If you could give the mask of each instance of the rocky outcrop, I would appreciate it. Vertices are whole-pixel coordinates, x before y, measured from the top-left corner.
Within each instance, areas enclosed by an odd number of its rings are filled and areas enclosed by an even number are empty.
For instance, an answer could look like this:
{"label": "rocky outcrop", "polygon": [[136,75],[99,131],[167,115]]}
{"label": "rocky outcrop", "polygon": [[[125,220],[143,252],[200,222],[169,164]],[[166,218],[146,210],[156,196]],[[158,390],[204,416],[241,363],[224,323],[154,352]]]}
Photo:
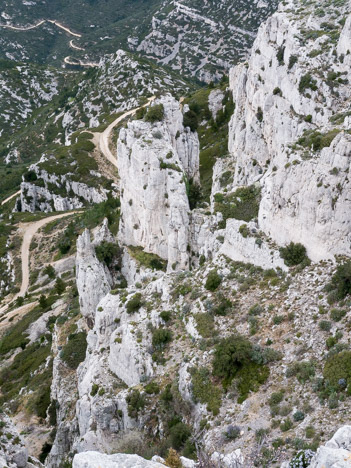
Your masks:
{"label": "rocky outcrop", "polygon": [[94,246],[99,244],[104,240],[112,242],[113,238],[108,228],[106,219],[103,225],[97,232],[93,244],[91,241],[90,231],[86,229],[78,239],[77,241],[76,274],[77,286],[79,294],[81,313],[90,321],[94,320],[95,310],[99,302],[111,289],[113,282],[111,274],[105,264],[101,263],[96,256]]}
{"label": "rocky outcrop", "polygon": [[[21,194],[17,206],[18,211],[27,212],[33,212],[37,210],[45,212],[60,211],[65,211],[84,207],[84,203],[100,203],[107,200],[107,191],[102,188],[89,185],[80,181],[70,180],[74,173],[69,173],[61,175],[51,174],[40,167],[40,163],[44,163],[50,159],[44,155],[38,163],[30,166],[29,171],[35,174],[36,182],[28,182],[25,181],[21,183]],[[60,172],[59,167],[56,171]]]}
{"label": "rocky outcrop", "polygon": [[30,463],[28,460],[28,450],[25,446],[23,441],[11,421],[9,417],[2,413],[0,416],[0,435],[6,433],[6,437],[1,437],[0,452],[0,464],[2,467],[15,468],[32,468],[42,466],[39,461],[32,459]]}
{"label": "rocky outcrop", "polygon": [[[350,16],[346,21],[337,44],[331,48],[325,47],[328,35],[322,34],[316,42],[305,39],[304,35],[309,26],[308,14],[300,18],[292,13],[290,2],[273,16],[260,28],[248,65],[242,64],[232,70],[230,76],[230,86],[233,91],[236,108],[230,124],[229,139],[229,149],[235,164],[235,173],[232,189],[259,182],[262,188],[262,198],[257,225],[276,242],[281,245],[294,241],[305,245],[312,260],[317,261],[340,254],[350,255],[350,197],[350,166],[351,138],[347,131],[350,123],[346,113],[347,107],[345,103],[349,92],[347,84],[351,78],[349,58],[344,59],[350,34]],[[322,29],[328,18],[314,18],[313,29]],[[324,138],[323,143],[318,142],[319,135]],[[336,84],[336,77],[342,77]],[[337,59],[333,59],[335,51]]]}
{"label": "rocky outcrop", "polygon": [[121,178],[121,220],[119,238],[123,245],[142,246],[146,252],[153,253],[168,261],[168,271],[186,269],[189,265],[189,205],[186,189],[185,178],[197,180],[199,164],[199,144],[197,134],[183,127],[183,116],[179,103],[168,94],[153,105],[163,104],[164,110],[163,121],[152,124],[141,121],[131,121],[126,129],[121,129],[118,142],[117,159],[119,174]]}
{"label": "rocky outcrop", "polygon": [[97,468],[101,467],[108,468],[164,468],[166,465],[153,461],[146,460],[137,455],[120,454],[108,455],[96,452],[90,452],[81,453],[74,456],[73,463],[73,468]]}

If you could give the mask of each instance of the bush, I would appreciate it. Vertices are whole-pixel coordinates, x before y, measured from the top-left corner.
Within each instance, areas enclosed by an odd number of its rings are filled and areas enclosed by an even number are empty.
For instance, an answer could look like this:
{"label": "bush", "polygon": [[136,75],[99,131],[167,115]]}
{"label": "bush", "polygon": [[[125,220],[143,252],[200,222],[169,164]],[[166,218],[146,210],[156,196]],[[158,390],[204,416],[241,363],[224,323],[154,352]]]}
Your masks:
{"label": "bush", "polygon": [[232,440],[236,440],[240,435],[241,430],[239,426],[235,426],[229,425],[227,428],[227,429],[224,434],[227,439]]}
{"label": "bush", "polygon": [[273,392],[270,398],[269,399],[269,405],[271,406],[275,406],[282,402],[284,397],[284,392],[282,391],[278,391],[280,392]]}
{"label": "bush", "polygon": [[189,111],[185,113],[183,119],[183,123],[184,127],[189,127],[192,132],[195,132],[198,127],[198,119],[196,113],[191,110],[189,110]]}
{"label": "bush", "polygon": [[99,385],[94,383],[93,382],[92,388],[90,394],[92,396],[98,395],[97,394],[99,390]]}
{"label": "bush", "polygon": [[137,293],[127,302],[126,306],[126,310],[128,314],[132,314],[139,310],[142,304],[142,297],[141,293]]}
{"label": "bush", "polygon": [[213,367],[213,374],[229,381],[235,376],[239,369],[250,362],[252,353],[252,346],[249,340],[243,336],[238,334],[239,335],[233,335],[227,338],[222,339],[215,349],[214,357],[212,365]]}
{"label": "bush", "polygon": [[210,378],[210,374],[207,368],[203,367],[197,369],[195,368],[190,369],[190,373],[192,377],[192,391],[194,398],[195,403],[199,402],[207,404],[207,410],[212,412],[214,415],[218,415],[221,404],[221,397],[222,393],[220,388],[213,383]]}
{"label": "bush", "polygon": [[314,91],[317,90],[317,82],[316,80],[312,78],[312,77],[309,73],[301,77],[299,85],[299,92],[302,93],[307,89],[310,89]]}
{"label": "bush", "polygon": [[46,276],[47,274],[50,279],[54,279],[56,275],[55,270],[52,265],[48,265],[44,268],[43,272]]}
{"label": "bush", "polygon": [[289,59],[288,69],[290,70],[297,62],[298,61],[298,57],[295,55],[291,55]]}
{"label": "bush", "polygon": [[345,310],[337,309],[333,309],[330,311],[330,315],[333,321],[338,322],[346,315],[346,311]]}
{"label": "bush", "polygon": [[158,394],[160,390],[159,385],[155,382],[151,382],[147,384],[144,389],[147,394]]}
{"label": "bush", "polygon": [[81,362],[85,359],[87,344],[86,335],[83,331],[78,333],[69,335],[67,344],[63,348],[60,355],[61,359],[72,369],[76,369]]}
{"label": "bush", "polygon": [[160,314],[160,318],[165,322],[169,322],[171,319],[171,312],[169,311],[162,311]]}
{"label": "bush", "polygon": [[140,410],[144,408],[146,403],[145,399],[138,390],[133,390],[126,396],[126,401],[128,405],[128,413],[129,417],[136,419]]}
{"label": "bush", "polygon": [[226,220],[232,218],[248,222],[257,217],[258,215],[261,198],[261,189],[252,184],[251,186],[239,188],[233,193],[224,197],[221,193],[221,197],[215,197],[215,211],[222,213],[224,226]]}
{"label": "bush", "polygon": [[224,297],[221,297],[219,304],[215,307],[214,311],[213,311],[215,315],[222,316],[226,316],[229,309],[231,309],[233,305],[231,301],[228,299]]}
{"label": "bush", "polygon": [[290,418],[288,418],[280,424],[280,428],[282,432],[286,432],[290,430],[293,426],[293,424]]}
{"label": "bush", "polygon": [[55,289],[57,294],[60,295],[65,291],[66,287],[66,285],[64,281],[59,277],[60,278],[57,278],[55,285]]}
{"label": "bush", "polygon": [[276,87],[273,91],[273,95],[280,95],[281,97],[282,93],[282,92],[280,88],[278,87]]}
{"label": "bush", "polygon": [[262,122],[263,120],[263,112],[261,107],[258,107],[257,114],[256,112],[256,117],[259,122]]}
{"label": "bush", "polygon": [[177,450],[180,450],[184,445],[191,435],[191,431],[188,425],[185,424],[181,422],[176,423],[178,424],[173,425],[170,429],[170,436],[172,447]]}
{"label": "bush", "polygon": [[323,371],[323,375],[325,380],[331,385],[336,388],[338,388],[339,382],[341,379],[345,379],[348,384],[351,385],[351,351],[346,351],[346,350],[331,356],[326,360]]}
{"label": "bush", "polygon": [[303,412],[299,411],[296,411],[293,415],[293,417],[296,422],[304,420],[305,416]]}
{"label": "bush", "polygon": [[181,468],[184,466],[183,465],[178,454],[175,449],[170,448],[169,450],[165,461],[167,466],[171,468]]}
{"label": "bush", "polygon": [[307,468],[310,466],[312,459],[315,454],[316,453],[309,449],[307,450],[303,450],[298,452],[290,462],[289,467],[292,468]]}
{"label": "bush", "polygon": [[100,245],[95,246],[95,251],[97,259],[101,262],[103,262],[109,267],[110,267],[112,263],[120,257],[120,250],[117,244],[111,242],[103,241],[99,244]]}
{"label": "bush", "polygon": [[162,121],[164,117],[164,108],[163,104],[160,104],[150,107],[145,116],[145,121],[152,123],[154,123],[158,121]]}
{"label": "bush", "polygon": [[300,362],[296,362],[288,366],[286,373],[287,378],[294,376],[296,376],[296,377],[300,383],[304,383],[309,380],[315,375],[315,366],[313,362],[311,361],[304,361]]}
{"label": "bush", "polygon": [[211,270],[207,277],[207,279],[205,285],[206,289],[210,291],[214,291],[218,288],[221,283],[222,279],[220,275],[218,274],[216,270]]}
{"label": "bush", "polygon": [[330,321],[322,320],[319,323],[319,328],[323,331],[327,331],[329,332],[330,330],[332,325]]}
{"label": "bush", "polygon": [[336,299],[344,299],[347,295],[351,294],[351,260],[349,260],[343,264],[338,266],[335,273],[332,278],[330,285],[329,284],[330,289],[334,290],[336,294]]}
{"label": "bush", "polygon": [[290,244],[285,247],[280,249],[280,254],[283,259],[285,264],[290,267],[293,266],[298,265],[307,260],[308,258],[306,254],[306,249],[303,245],[299,243],[295,243],[291,242]]}
{"label": "bush", "polygon": [[161,328],[154,330],[152,334],[152,345],[157,349],[163,349],[172,339],[172,332],[169,330],[164,328]]}

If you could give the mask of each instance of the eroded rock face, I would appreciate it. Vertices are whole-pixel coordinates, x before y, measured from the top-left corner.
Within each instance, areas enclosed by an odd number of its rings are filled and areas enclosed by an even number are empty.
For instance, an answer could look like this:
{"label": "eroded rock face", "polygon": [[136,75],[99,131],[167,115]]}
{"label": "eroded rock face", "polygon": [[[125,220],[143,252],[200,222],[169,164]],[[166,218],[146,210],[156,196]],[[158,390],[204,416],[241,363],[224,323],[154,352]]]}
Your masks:
{"label": "eroded rock face", "polygon": [[97,452],[89,452],[81,453],[74,456],[73,463],[73,468],[98,468],[102,467],[107,468],[164,468],[165,465],[154,461],[148,461],[137,455],[117,454],[111,455],[107,455]]}
{"label": "eroded rock face", "polygon": [[85,230],[81,236],[80,235],[77,241],[76,272],[77,285],[79,296],[81,312],[85,317],[91,320],[94,318],[96,306],[99,302],[111,289],[113,281],[110,273],[107,267],[98,260],[96,256],[94,246],[100,243],[104,240],[109,241],[113,240],[112,236],[107,227],[107,220],[105,220],[103,225],[100,230],[96,233],[93,244],[91,241],[91,236],[89,230]]}
{"label": "eroded rock face", "polygon": [[28,468],[34,466],[40,466],[39,461],[37,465],[28,464],[28,449],[24,445],[23,441],[20,437],[17,431],[9,417],[4,414],[2,414],[0,418],[1,423],[6,434],[11,435],[11,437],[2,437],[2,442],[0,448],[0,463],[2,467],[15,468]]}
{"label": "eroded rock face", "polygon": [[[345,131],[350,127],[349,117],[341,118],[337,125],[333,115],[345,113],[349,88],[346,83],[351,79],[349,59],[337,57],[335,61],[324,46],[328,38],[324,34],[316,41],[304,41],[302,30],[308,26],[308,15],[301,19],[291,13],[290,4],[274,15],[260,28],[248,65],[240,65],[232,70],[230,76],[230,86],[233,91],[236,108],[230,124],[229,147],[235,166],[235,173],[232,189],[259,182],[262,188],[262,201],[260,206],[258,222],[260,228],[280,245],[292,242],[300,242],[306,246],[311,260],[318,261],[339,254],[350,255],[351,206],[350,196],[350,169],[351,137]],[[336,135],[331,144],[323,148],[295,145],[306,132],[328,134],[331,140]],[[346,54],[350,36],[350,18],[349,16],[341,33],[337,49],[339,54]],[[337,94],[326,74],[330,70],[348,80],[337,86]],[[315,83],[304,88],[301,83],[309,72]],[[311,58],[311,51],[320,47],[322,52]],[[322,67],[328,63],[323,72],[317,74],[311,71]],[[319,29],[318,19],[314,18],[313,29]]]}
{"label": "eroded rock face", "polygon": [[127,129],[121,130],[118,142],[118,168],[121,179],[121,221],[119,239],[125,245],[141,246],[148,252],[154,253],[167,260],[169,270],[187,269],[189,264],[189,254],[187,250],[189,242],[189,204],[186,190],[185,177],[198,180],[199,158],[199,144],[197,134],[183,127],[183,116],[179,103],[171,96],[167,95],[154,103],[163,105],[165,114],[163,121],[152,124],[140,121],[129,122]]}

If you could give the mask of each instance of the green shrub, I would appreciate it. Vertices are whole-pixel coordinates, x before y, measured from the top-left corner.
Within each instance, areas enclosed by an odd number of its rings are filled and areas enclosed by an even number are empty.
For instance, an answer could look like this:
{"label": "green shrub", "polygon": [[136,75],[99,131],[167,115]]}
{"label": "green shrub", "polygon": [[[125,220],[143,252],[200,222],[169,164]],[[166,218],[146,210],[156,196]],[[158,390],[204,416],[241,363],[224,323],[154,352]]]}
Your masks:
{"label": "green shrub", "polygon": [[150,107],[145,116],[145,121],[152,123],[154,123],[158,121],[162,121],[164,117],[164,108],[163,104],[160,104]]}
{"label": "green shrub", "polygon": [[321,320],[319,323],[319,328],[323,331],[330,331],[332,325],[330,321],[325,320]]}
{"label": "green shrub", "polygon": [[293,418],[296,422],[304,420],[305,416],[303,412],[299,411],[297,411],[293,414]]}
{"label": "green shrub", "polygon": [[155,349],[163,349],[172,339],[172,332],[169,330],[164,328],[160,328],[155,330],[152,332],[152,345],[153,345]]}
{"label": "green shrub", "polygon": [[298,139],[297,143],[305,148],[313,149],[314,151],[318,151],[326,147],[329,147],[336,136],[340,131],[339,129],[334,129],[324,134],[319,132],[315,130],[309,130],[304,132],[303,136]]}
{"label": "green shrub", "polygon": [[221,397],[222,393],[220,388],[213,383],[210,378],[210,374],[207,368],[203,367],[197,369],[195,368],[189,369],[192,377],[192,391],[194,398],[195,403],[199,402],[202,403],[207,404],[207,410],[212,412],[214,415],[218,415],[221,404]]}
{"label": "green shrub", "polygon": [[58,277],[55,283],[55,290],[58,295],[60,295],[65,291],[66,287],[66,285],[64,281],[59,277]]}
{"label": "green shrub", "polygon": [[184,114],[183,119],[183,123],[184,127],[189,127],[192,132],[194,132],[197,130],[198,126],[198,121],[197,114],[191,110],[190,110]]}
{"label": "green shrub", "polygon": [[38,417],[45,419],[47,415],[47,411],[49,406],[50,406],[50,383],[46,385],[41,386],[37,393],[36,398],[35,396],[34,407],[35,411]]}
{"label": "green shrub", "polygon": [[288,418],[280,424],[280,428],[282,432],[286,432],[290,430],[293,426],[293,424],[290,418]]}
{"label": "green shrub", "polygon": [[92,388],[90,394],[92,396],[98,395],[97,394],[99,390],[99,385],[95,383],[93,383]]}
{"label": "green shrub", "polygon": [[154,381],[147,384],[144,389],[147,394],[158,394],[160,391],[159,385],[155,382]]}
{"label": "green shrub", "polygon": [[228,299],[222,296],[220,299],[220,301],[213,311],[214,314],[220,316],[226,316],[228,312],[233,306],[232,302]]}
{"label": "green shrub", "polygon": [[267,380],[269,373],[269,368],[253,361],[254,350],[250,342],[244,336],[238,335],[233,335],[229,337],[222,339],[216,346],[212,365],[213,369],[213,374],[223,379],[223,384],[226,388],[230,384],[234,377],[237,379],[237,385],[239,393],[238,403],[240,403],[246,399],[250,391],[256,391],[261,384]]}
{"label": "green shrub", "polygon": [[121,252],[121,251],[117,244],[111,242],[103,241],[100,244],[95,246],[95,251],[97,259],[101,262],[104,262],[109,268],[113,262],[118,260],[120,258]]}
{"label": "green shrub", "polygon": [[194,318],[196,323],[196,327],[199,334],[204,338],[209,338],[215,335],[216,331],[215,330],[215,325],[213,316],[209,313],[199,313],[194,315]]}
{"label": "green shrub", "polygon": [[283,401],[284,395],[284,391],[280,391],[278,392],[273,392],[270,398],[269,399],[269,404],[270,406],[274,406],[277,405]]}
{"label": "green shrub", "polygon": [[218,274],[216,270],[211,270],[207,277],[205,285],[206,289],[210,291],[214,291],[218,288],[221,283],[222,279],[220,275]]}
{"label": "green shrub", "polygon": [[235,426],[229,425],[224,433],[225,437],[230,440],[235,440],[238,438],[239,438],[241,431],[239,426]]}
{"label": "green shrub", "polygon": [[280,46],[279,48],[276,56],[279,64],[280,66],[283,65],[284,65],[284,58],[285,48],[284,46]]}
{"label": "green shrub", "polygon": [[142,294],[140,293],[135,293],[132,298],[127,302],[126,306],[126,310],[128,314],[132,314],[139,310],[142,305]]}
{"label": "green shrub", "polygon": [[256,112],[256,117],[259,122],[262,122],[263,120],[263,112],[261,107],[258,107],[257,114]]}
{"label": "green shrub", "polygon": [[76,369],[81,362],[85,359],[87,344],[86,336],[85,332],[80,332],[78,333],[69,335],[67,344],[63,348],[60,355],[61,359],[72,369]]}
{"label": "green shrub", "polygon": [[165,322],[167,323],[168,322],[171,320],[171,312],[169,311],[162,311],[160,314],[160,318]]}
{"label": "green shrub", "polygon": [[349,260],[343,264],[338,266],[332,278],[329,288],[330,289],[335,292],[335,297],[340,300],[345,298],[347,295],[351,294],[351,260]]}
{"label": "green shrub", "polygon": [[128,405],[128,413],[129,417],[136,419],[140,410],[142,410],[145,406],[146,402],[144,397],[143,396],[139,391],[135,389],[130,392],[126,397],[126,401]]}
{"label": "green shrub", "polygon": [[314,91],[317,90],[317,82],[316,80],[312,78],[312,77],[309,73],[301,77],[299,85],[299,92],[302,93],[307,89],[310,89]]}
{"label": "green shrub", "polygon": [[333,321],[338,322],[346,315],[346,310],[336,309],[335,308],[330,311],[330,315]]}
{"label": "green shrub", "polygon": [[191,435],[191,430],[189,426],[181,422],[176,423],[178,424],[173,425],[170,429],[170,436],[172,447],[177,450],[178,450],[182,449],[187,441]]}
{"label": "green shrub", "polygon": [[232,218],[248,222],[257,217],[258,215],[261,196],[261,189],[253,185],[252,186],[239,188],[232,194],[228,195],[225,198],[221,193],[222,197],[215,203],[215,211],[222,213],[223,219],[223,224],[228,219]]}
{"label": "green shrub", "polygon": [[239,227],[239,233],[245,238],[246,238],[250,235],[250,231],[246,224],[244,224]]}
{"label": "green shrub", "polygon": [[50,279],[54,279],[56,275],[55,270],[52,265],[48,265],[44,268],[43,273],[46,275],[48,275]]}
{"label": "green shrub", "polygon": [[282,92],[280,88],[278,87],[276,87],[273,91],[273,95],[278,95],[282,96]]}
{"label": "green shrub", "polygon": [[142,247],[129,246],[128,248],[131,255],[142,265],[148,268],[155,270],[159,270],[166,271],[167,266],[167,262],[157,255],[149,252],[145,252]]}
{"label": "green shrub", "polygon": [[287,370],[286,371],[286,375],[288,378],[294,376],[298,379],[300,383],[304,383],[308,381],[312,377],[315,375],[315,366],[314,362],[310,361],[303,361],[301,362],[296,362],[288,366]]}
{"label": "green shrub", "polygon": [[306,249],[303,245],[299,243],[294,243],[292,242],[285,247],[280,249],[280,254],[283,259],[285,264],[290,267],[300,264],[308,259],[306,253]]}
{"label": "green shrub", "polygon": [[289,59],[288,69],[290,70],[297,62],[298,61],[298,57],[295,55],[291,55]]}
{"label": "green shrub", "polygon": [[323,375],[325,380],[329,382],[329,384],[337,388],[340,380],[345,379],[347,383],[351,384],[351,351],[346,351],[346,350],[339,353],[333,355],[328,358],[325,363],[323,371]]}

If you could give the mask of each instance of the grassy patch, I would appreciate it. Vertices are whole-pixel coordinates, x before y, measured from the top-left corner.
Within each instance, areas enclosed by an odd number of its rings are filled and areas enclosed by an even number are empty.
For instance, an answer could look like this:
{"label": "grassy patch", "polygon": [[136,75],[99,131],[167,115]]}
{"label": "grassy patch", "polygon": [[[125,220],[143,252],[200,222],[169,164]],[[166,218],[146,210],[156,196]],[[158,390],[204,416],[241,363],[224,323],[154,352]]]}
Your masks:
{"label": "grassy patch", "polygon": [[152,253],[145,252],[143,248],[141,247],[129,246],[128,248],[129,252],[134,259],[141,265],[148,268],[155,270],[159,270],[166,271],[167,265],[167,261],[163,259],[157,255]]}
{"label": "grassy patch", "polygon": [[225,227],[226,220],[232,218],[248,222],[257,217],[258,215],[259,207],[261,196],[261,188],[253,186],[239,188],[232,194],[225,196],[221,194],[215,194],[215,211],[223,214],[223,227]]}
{"label": "grassy patch", "polygon": [[192,392],[196,403],[198,402],[202,403],[207,404],[207,410],[212,412],[214,415],[218,415],[221,404],[221,399],[222,393],[221,389],[212,382],[210,377],[210,373],[208,369],[204,367],[200,368],[192,368],[190,371],[192,378]]}

